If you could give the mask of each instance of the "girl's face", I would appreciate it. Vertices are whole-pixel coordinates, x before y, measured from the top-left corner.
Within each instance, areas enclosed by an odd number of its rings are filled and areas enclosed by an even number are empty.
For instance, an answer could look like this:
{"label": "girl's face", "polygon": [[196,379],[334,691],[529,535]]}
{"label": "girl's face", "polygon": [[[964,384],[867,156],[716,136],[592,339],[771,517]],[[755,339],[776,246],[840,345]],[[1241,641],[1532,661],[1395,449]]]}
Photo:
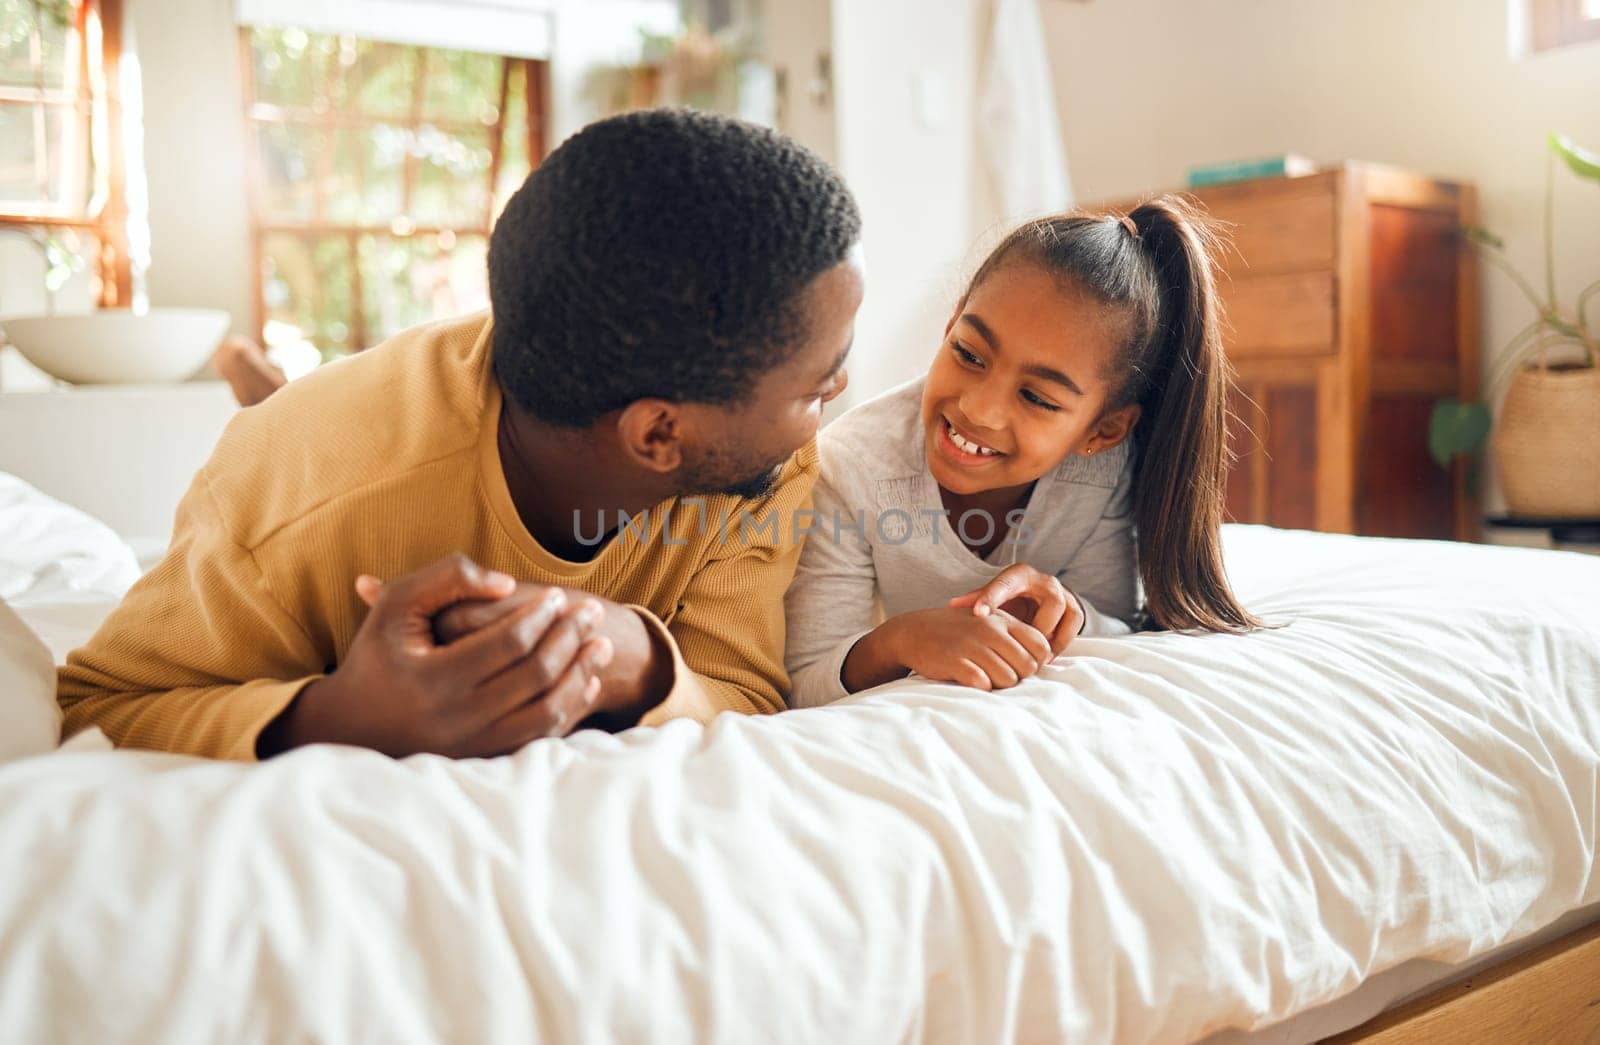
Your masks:
{"label": "girl's face", "polygon": [[1125,439],[1139,417],[1137,405],[1105,412],[1115,388],[1108,374],[1121,334],[1119,318],[1035,264],[1016,262],[1003,264],[975,287],[950,323],[926,381],[922,407],[929,470],[942,488],[957,495],[1028,485],[1049,472],[1070,454],[1107,451]]}

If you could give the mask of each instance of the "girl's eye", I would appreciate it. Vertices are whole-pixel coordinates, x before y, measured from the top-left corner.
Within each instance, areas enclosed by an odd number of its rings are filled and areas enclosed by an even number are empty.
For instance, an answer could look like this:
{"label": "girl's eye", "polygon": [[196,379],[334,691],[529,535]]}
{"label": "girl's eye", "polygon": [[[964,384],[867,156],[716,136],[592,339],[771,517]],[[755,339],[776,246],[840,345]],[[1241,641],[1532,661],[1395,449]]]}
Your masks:
{"label": "girl's eye", "polygon": [[958,358],[964,365],[971,366],[982,366],[982,361],[980,358],[957,343],[952,343],[952,349]]}
{"label": "girl's eye", "polygon": [[1024,399],[1031,404],[1053,412],[1059,411],[1061,408],[1039,396],[1031,390],[1023,389],[1021,394]]}

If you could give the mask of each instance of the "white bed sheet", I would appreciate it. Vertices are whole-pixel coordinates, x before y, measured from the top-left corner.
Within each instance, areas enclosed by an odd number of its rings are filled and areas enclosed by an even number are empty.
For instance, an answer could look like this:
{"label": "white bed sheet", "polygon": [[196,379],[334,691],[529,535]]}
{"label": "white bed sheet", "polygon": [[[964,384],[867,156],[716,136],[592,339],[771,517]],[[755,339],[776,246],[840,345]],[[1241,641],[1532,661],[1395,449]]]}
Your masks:
{"label": "white bed sheet", "polygon": [[535,744],[510,759],[462,763],[319,748],[254,768],[132,753],[63,752],[0,767],[0,1039],[677,1041],[1187,1041],[1232,1028],[1262,1028],[1336,1000],[1370,977],[1415,959],[1462,963],[1600,900],[1595,860],[1600,784],[1600,560],[1569,554],[1229,529],[1229,568],[1253,608],[1288,626],[1245,639],[1159,635],[1083,642],[1042,677],[998,696],[910,680],[826,709]]}

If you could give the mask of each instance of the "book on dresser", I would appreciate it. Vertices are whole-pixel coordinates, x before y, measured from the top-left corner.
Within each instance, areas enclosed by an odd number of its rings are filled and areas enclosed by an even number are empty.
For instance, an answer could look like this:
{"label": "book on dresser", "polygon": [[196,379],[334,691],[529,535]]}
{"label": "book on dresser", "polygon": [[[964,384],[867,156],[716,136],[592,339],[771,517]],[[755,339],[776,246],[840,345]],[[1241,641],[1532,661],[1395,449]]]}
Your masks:
{"label": "book on dresser", "polygon": [[[1227,488],[1229,516],[1235,521],[1376,536],[1476,539],[1479,529],[1477,508],[1462,479],[1463,463],[1442,470],[1427,453],[1432,404],[1441,397],[1478,398],[1479,371],[1478,275],[1475,254],[1462,248],[1459,229],[1476,221],[1474,187],[1354,161],[1296,178],[1271,178],[1185,191],[1221,222],[1233,245],[1219,259],[1219,293],[1225,309],[1224,344],[1237,379],[1228,439],[1236,457]],[[1123,213],[1138,201],[1122,201],[1103,208]]]}
{"label": "book on dresser", "polygon": [[1314,173],[1317,167],[1310,159],[1294,154],[1282,154],[1275,156],[1194,167],[1188,171],[1187,179],[1188,187],[1192,189],[1270,177],[1296,177]]}

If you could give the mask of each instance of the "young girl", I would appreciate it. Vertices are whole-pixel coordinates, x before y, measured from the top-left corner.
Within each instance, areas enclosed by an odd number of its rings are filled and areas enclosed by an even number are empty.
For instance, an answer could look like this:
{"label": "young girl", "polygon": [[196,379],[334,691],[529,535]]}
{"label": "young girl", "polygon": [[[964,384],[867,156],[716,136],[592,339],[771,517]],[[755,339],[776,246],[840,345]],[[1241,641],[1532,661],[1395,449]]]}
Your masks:
{"label": "young girl", "polygon": [[1148,621],[1163,629],[1240,632],[1259,625],[1228,588],[1219,545],[1225,474],[1224,424],[1229,376],[1222,352],[1208,226],[1182,198],[1163,196],[1122,217],[1062,216],[1033,221],[1011,233],[980,267],[946,328],[944,341],[927,375],[850,411],[823,431],[816,512],[786,605],[792,707],[815,706],[912,673],[989,690],[1012,686],[1065,649],[1076,635],[1127,634],[1139,613],[1142,578]]}

